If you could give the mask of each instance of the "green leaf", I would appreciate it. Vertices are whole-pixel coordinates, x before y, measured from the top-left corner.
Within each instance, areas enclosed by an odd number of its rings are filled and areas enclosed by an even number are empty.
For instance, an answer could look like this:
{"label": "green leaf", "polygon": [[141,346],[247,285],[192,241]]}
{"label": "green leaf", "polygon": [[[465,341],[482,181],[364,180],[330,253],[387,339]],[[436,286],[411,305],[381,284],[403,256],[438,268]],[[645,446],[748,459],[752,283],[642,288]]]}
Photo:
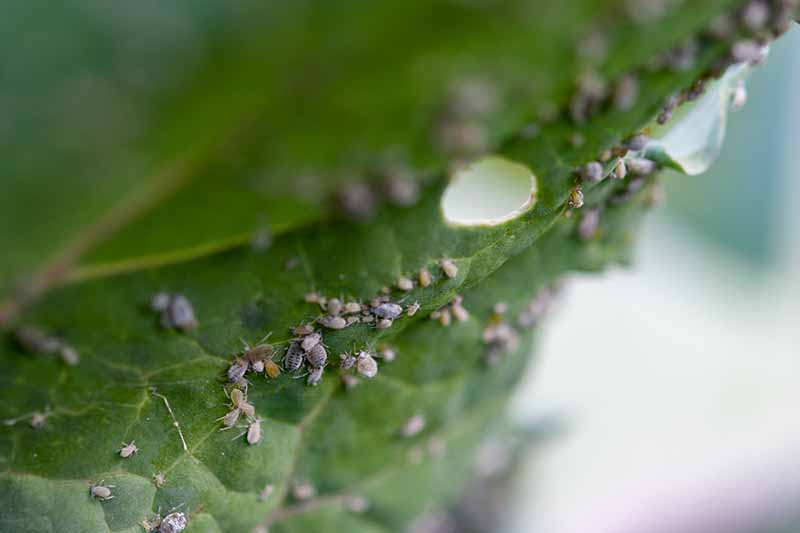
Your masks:
{"label": "green leaf", "polygon": [[[490,8],[450,2],[393,5],[352,0],[344,4],[242,3],[198,7],[196,24],[205,46],[188,73],[145,98],[149,122],[121,156],[103,151],[97,168],[107,170],[130,156],[141,163],[120,165],[120,177],[95,190],[89,154],[58,153],[30,179],[11,179],[2,198],[0,242],[15,258],[3,270],[6,288],[12,276],[42,264],[34,292],[52,288],[16,319],[60,336],[80,353],[80,364],[68,368],[54,358],[27,353],[10,338],[0,346],[0,418],[7,422],[0,433],[0,527],[17,531],[137,531],[142,520],[177,509],[189,516],[189,531],[246,531],[260,524],[281,531],[334,530],[397,531],[425,511],[453,500],[471,473],[476,448],[502,422],[505,404],[527,363],[535,329],[515,325],[533,299],[571,270],[601,270],[608,262],[629,262],[632,239],[652,191],[653,177],[632,195],[627,181],[608,180],[585,188],[587,208],[603,208],[597,233],[585,241],[575,235],[583,215],[565,205],[575,183],[575,168],[642,128],[669,94],[686,86],[727,51],[726,43],[706,42],[693,68],[679,73],[639,69],[648,58],[691,35],[733,2],[707,2],[690,11],[675,9],[649,26],[618,18],[615,3],[576,1],[548,7],[512,1]],[[464,228],[446,224],[440,206],[450,156],[434,149],[429,135],[453,82],[474,75],[489,77],[503,96],[501,106],[484,118],[491,151],[530,168],[537,178],[537,201],[532,209],[501,225]],[[223,388],[226,369],[242,348],[240,338],[252,344],[266,335],[282,351],[294,326],[317,318],[320,309],[303,301],[309,291],[366,302],[402,275],[414,275],[422,266],[432,270],[433,284],[393,298],[422,304],[417,315],[398,318],[388,330],[361,323],[324,334],[330,362],[317,388],[285,373],[275,380],[255,375],[247,394],[262,421],[263,440],[251,446],[216,420],[229,410]],[[574,57],[575,38],[599,23],[610,36],[611,55],[598,69],[610,80],[636,67],[642,95],[630,110],[604,109],[579,128],[564,118],[543,125],[534,140],[521,134],[543,101],[565,106],[581,63]],[[328,197],[347,181],[374,178],[374,169],[395,146],[424,186],[418,203],[408,208],[382,206],[369,222],[346,221],[333,212]],[[348,390],[339,379],[338,353],[378,347],[387,342],[398,349],[397,361],[381,362],[378,375]],[[193,304],[200,326],[186,333],[162,329],[148,302],[159,290],[185,294]],[[521,335],[519,346],[488,366],[482,333],[495,322],[494,304],[508,303],[507,320]],[[57,183],[49,192],[65,194],[49,219],[44,205],[25,202],[67,168],[79,169],[74,187]],[[461,294],[470,319],[444,327],[428,315]],[[88,487],[102,480],[112,485],[113,500],[92,499]],[[247,246],[254,233],[267,229],[274,240],[266,251]],[[427,422],[420,434],[403,438],[400,429],[417,414]],[[303,502],[292,496],[293,484],[310,482],[318,494]],[[450,257],[459,269],[450,279],[436,265]],[[352,512],[351,497],[364,496],[370,507],[363,513]],[[36,430],[28,423],[32,412],[46,412],[45,424]],[[133,439],[140,451],[123,459],[118,448]],[[20,174],[26,163],[20,156],[5,164]],[[295,180],[308,172],[321,177],[302,187]],[[579,147],[569,141],[578,132],[587,140]],[[105,31],[105,18],[88,24]],[[18,293],[10,304],[26,303]]]}

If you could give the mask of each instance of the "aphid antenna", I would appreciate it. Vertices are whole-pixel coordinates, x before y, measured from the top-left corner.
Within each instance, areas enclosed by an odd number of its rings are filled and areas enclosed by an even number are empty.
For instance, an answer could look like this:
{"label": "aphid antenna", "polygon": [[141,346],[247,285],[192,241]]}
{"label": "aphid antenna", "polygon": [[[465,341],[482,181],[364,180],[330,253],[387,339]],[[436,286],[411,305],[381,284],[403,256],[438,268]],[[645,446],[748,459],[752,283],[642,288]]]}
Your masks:
{"label": "aphid antenna", "polygon": [[292,376],[292,379],[300,379],[309,375],[310,371],[309,373],[308,371],[304,373],[304,374]]}
{"label": "aphid antenna", "polygon": [[158,397],[162,399],[170,416],[173,420],[173,424],[176,428],[178,432],[184,451],[188,452],[188,448],[179,423],[171,407],[167,398],[163,395],[157,392],[155,386],[150,387],[151,394]]}

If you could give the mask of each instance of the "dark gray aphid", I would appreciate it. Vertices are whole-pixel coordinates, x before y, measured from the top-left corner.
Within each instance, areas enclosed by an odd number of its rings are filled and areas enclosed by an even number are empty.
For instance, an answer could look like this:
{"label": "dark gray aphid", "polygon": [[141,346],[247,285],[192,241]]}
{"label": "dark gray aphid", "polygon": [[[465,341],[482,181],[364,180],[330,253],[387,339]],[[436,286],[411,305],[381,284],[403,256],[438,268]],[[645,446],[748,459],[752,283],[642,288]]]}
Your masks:
{"label": "dark gray aphid", "polygon": [[310,366],[317,368],[321,368],[325,366],[327,362],[327,352],[324,346],[320,343],[313,346],[311,350],[306,353],[306,359]]}
{"label": "dark gray aphid", "polygon": [[284,367],[287,371],[292,372],[299,370],[303,364],[305,355],[299,342],[294,341],[289,344],[283,360]]}
{"label": "dark gray aphid", "polygon": [[403,310],[401,305],[391,302],[386,303],[382,303],[371,310],[373,314],[380,318],[393,320],[401,315]]}

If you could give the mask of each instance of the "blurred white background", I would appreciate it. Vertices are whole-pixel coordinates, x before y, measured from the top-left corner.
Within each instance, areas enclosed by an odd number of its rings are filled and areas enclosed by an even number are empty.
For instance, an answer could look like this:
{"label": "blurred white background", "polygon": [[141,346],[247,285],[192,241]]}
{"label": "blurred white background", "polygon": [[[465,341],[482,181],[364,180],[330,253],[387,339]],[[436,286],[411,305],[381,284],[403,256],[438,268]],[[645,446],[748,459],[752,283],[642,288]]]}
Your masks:
{"label": "blurred white background", "polygon": [[729,135],[721,159],[707,174],[695,177],[667,176],[668,207],[652,214],[641,237],[636,262],[631,270],[615,269],[601,276],[574,276],[545,327],[537,364],[531,369],[514,409],[522,420],[544,413],[556,413],[565,420],[566,430],[528,462],[511,530],[515,532],[559,533],[776,532],[785,521],[800,520],[800,182],[800,31],[796,28],[774,45],[766,64],[756,70],[750,83],[748,105],[731,118]]}

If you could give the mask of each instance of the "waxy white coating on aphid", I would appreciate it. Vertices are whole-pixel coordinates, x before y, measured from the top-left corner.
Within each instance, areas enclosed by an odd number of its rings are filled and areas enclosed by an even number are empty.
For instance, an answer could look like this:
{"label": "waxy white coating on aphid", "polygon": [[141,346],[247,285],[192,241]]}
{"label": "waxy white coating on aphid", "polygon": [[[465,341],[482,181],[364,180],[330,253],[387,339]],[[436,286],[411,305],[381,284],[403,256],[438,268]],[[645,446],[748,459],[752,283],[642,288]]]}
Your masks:
{"label": "waxy white coating on aphid", "polygon": [[339,330],[344,328],[348,326],[346,319],[340,316],[334,316],[326,315],[318,319],[318,322],[324,327],[335,330]]}
{"label": "waxy white coating on aphid", "polygon": [[308,351],[318,345],[322,340],[322,334],[318,333],[312,333],[304,337],[300,342],[301,347],[304,351]]}
{"label": "waxy white coating on aphid", "polygon": [[316,386],[321,380],[323,376],[323,367],[317,367],[310,370],[307,380],[307,385],[312,386]]}
{"label": "waxy white coating on aphid", "polygon": [[327,362],[327,352],[324,346],[320,343],[315,345],[314,345],[312,349],[307,352],[306,357],[308,364],[315,368],[320,368],[324,367]]}
{"label": "waxy white coating on aphid", "polygon": [[378,365],[374,358],[367,352],[361,351],[358,356],[356,366],[357,372],[365,378],[374,378],[378,371]]}
{"label": "waxy white coating on aphid", "polygon": [[353,314],[362,312],[362,307],[360,303],[356,302],[347,302],[344,305],[343,313],[348,314]]}
{"label": "waxy white coating on aphid", "polygon": [[455,278],[458,274],[458,268],[456,264],[452,260],[448,259],[444,259],[440,261],[439,265],[445,275],[449,278]]}
{"label": "waxy white coating on aphid", "polygon": [[415,436],[422,432],[426,425],[426,421],[424,417],[420,415],[414,415],[405,422],[405,423],[401,428],[399,432],[402,437],[410,438]]}
{"label": "waxy white coating on aphid", "polygon": [[227,377],[230,382],[236,382],[243,378],[249,368],[249,364],[246,360],[237,358],[227,371]]}
{"label": "waxy white coating on aphid", "polygon": [[419,309],[421,307],[420,306],[419,302],[414,302],[406,307],[406,312],[407,316],[411,317],[415,315]]}
{"label": "waxy white coating on aphid", "polygon": [[314,332],[314,328],[313,324],[309,323],[307,324],[302,324],[293,328],[292,329],[292,333],[297,336],[305,336],[310,334]]}
{"label": "waxy white coating on aphid", "polygon": [[602,181],[604,174],[604,170],[602,164],[596,161],[588,162],[580,171],[581,178],[585,181],[595,183]]}
{"label": "waxy white coating on aphid", "polygon": [[166,312],[171,327],[186,331],[196,328],[198,325],[192,304],[184,295],[176,294],[172,298]]}
{"label": "waxy white coating on aphid", "polygon": [[173,512],[163,518],[159,527],[159,533],[178,533],[184,530],[188,526],[188,521],[184,513],[178,512]]}
{"label": "waxy white coating on aphid", "polygon": [[387,345],[381,345],[378,350],[378,355],[386,362],[391,362],[395,360],[396,356],[396,351],[394,347]]}
{"label": "waxy white coating on aphid", "polygon": [[423,267],[419,269],[418,278],[420,286],[424,287],[428,287],[432,281],[432,277],[430,272],[427,268]]}
{"label": "waxy white coating on aphid", "polygon": [[255,419],[250,422],[248,428],[246,438],[248,444],[253,445],[257,444],[261,440],[262,436],[261,419]]}
{"label": "waxy white coating on aphid", "polygon": [[626,159],[627,170],[632,174],[641,176],[644,175],[648,175],[654,172],[657,166],[655,162],[645,158],[634,157]]}
{"label": "waxy white coating on aphid", "polygon": [[297,371],[303,364],[305,355],[299,343],[297,342],[293,342],[289,344],[283,360],[283,364],[285,369],[290,372]]}
{"label": "waxy white coating on aphid", "polygon": [[396,283],[397,288],[401,290],[406,292],[411,291],[414,287],[414,283],[410,278],[403,276],[399,276]]}
{"label": "waxy white coating on aphid", "polygon": [[90,492],[91,496],[101,501],[106,501],[114,498],[110,489],[114,487],[113,485],[104,485],[104,481],[102,479],[99,483],[90,486]]}
{"label": "waxy white coating on aphid", "polygon": [[135,445],[135,441],[131,441],[131,442],[127,444],[123,442],[122,444],[123,446],[119,451],[119,455],[123,458],[129,458],[139,450],[137,446]]}
{"label": "waxy white coating on aphid", "polygon": [[327,301],[325,308],[329,315],[340,315],[343,310],[343,303],[337,298],[332,298]]}
{"label": "waxy white coating on aphid", "polygon": [[576,185],[571,191],[568,200],[568,206],[573,209],[581,208],[584,204],[584,197],[582,189]]}
{"label": "waxy white coating on aphid", "polygon": [[386,329],[390,328],[393,324],[393,320],[389,319],[379,319],[376,325],[377,330],[378,329]]}
{"label": "waxy white coating on aphid", "polygon": [[616,163],[613,170],[612,177],[616,179],[624,179],[627,174],[627,168],[624,161],[621,157]]}
{"label": "waxy white coating on aphid", "polygon": [[392,320],[400,316],[403,310],[401,305],[390,302],[386,302],[372,308],[372,313],[376,316],[380,318],[388,319]]}

